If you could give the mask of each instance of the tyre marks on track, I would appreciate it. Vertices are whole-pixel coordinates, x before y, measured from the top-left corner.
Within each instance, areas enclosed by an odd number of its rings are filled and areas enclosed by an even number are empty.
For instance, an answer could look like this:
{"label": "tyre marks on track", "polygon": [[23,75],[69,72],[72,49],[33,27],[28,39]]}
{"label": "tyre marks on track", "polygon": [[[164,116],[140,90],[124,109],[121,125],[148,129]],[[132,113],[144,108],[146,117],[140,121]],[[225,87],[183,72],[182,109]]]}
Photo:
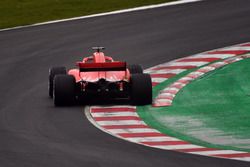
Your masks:
{"label": "tyre marks on track", "polygon": [[[250,161],[250,153],[232,150],[221,150],[214,148],[208,148],[190,143],[167,135],[147,125],[139,116],[136,112],[136,106],[129,106],[91,106],[89,110],[91,117],[94,121],[97,127],[108,133],[125,140],[143,145],[161,149],[172,150],[180,152],[222,158],[232,159],[246,161]],[[201,68],[195,71],[191,74],[179,80],[171,85],[173,87],[168,87],[159,94],[153,104],[171,104],[173,99],[178,91],[180,89],[192,80],[210,71],[232,62],[241,60],[235,57],[241,54],[244,54],[250,51],[250,43],[241,44],[229,47],[206,52],[172,61],[167,63],[160,64],[145,71],[151,75],[154,86],[184,71],[211,63],[210,65]],[[214,63],[214,61],[222,60],[226,60]]]}

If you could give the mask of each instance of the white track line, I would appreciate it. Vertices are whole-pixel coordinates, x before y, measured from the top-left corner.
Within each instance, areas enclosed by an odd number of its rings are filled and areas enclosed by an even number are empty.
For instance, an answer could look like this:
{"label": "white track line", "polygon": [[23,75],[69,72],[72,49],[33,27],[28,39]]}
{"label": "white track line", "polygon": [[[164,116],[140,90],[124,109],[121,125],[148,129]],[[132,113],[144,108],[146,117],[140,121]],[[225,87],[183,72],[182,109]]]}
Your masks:
{"label": "white track line", "polygon": [[132,109],[136,109],[136,107],[134,106],[128,106],[120,105],[116,105],[114,106],[106,106],[108,107],[102,106],[94,106],[94,108],[107,109],[116,108],[125,109],[129,109],[127,108]]}
{"label": "white track line", "polygon": [[161,70],[155,70],[147,71],[147,73],[154,74],[178,74],[184,71],[186,71],[186,69],[163,69]]}
{"label": "white track line", "polygon": [[92,116],[95,117],[108,117],[123,116],[138,116],[136,112],[99,112],[95,113],[92,113]]}
{"label": "white track line", "polygon": [[166,78],[151,78],[152,82],[155,82],[160,83],[165,81],[166,80],[168,79]]}
{"label": "white track line", "polygon": [[110,129],[107,131],[111,131],[109,132],[117,134],[126,133],[138,133],[153,132],[158,132],[158,133],[160,132],[156,130],[151,128],[132,128],[128,129]]}
{"label": "white track line", "polygon": [[205,62],[202,61],[200,62],[174,62],[168,65],[171,67],[172,66],[192,66],[190,65],[194,66],[198,66],[197,67],[207,64],[208,62],[203,61]]}
{"label": "white track line", "polygon": [[139,7],[132,8],[128,9],[119,10],[115,11],[102,13],[90,15],[84,16],[76,17],[65,19],[56,20],[52,21],[45,22],[33,24],[31,25],[21,26],[10,28],[0,29],[0,32],[5,31],[13,30],[23,28],[33,27],[35,26],[46,25],[50,24],[63,22],[77,20],[91,18],[103,16],[105,16],[117,14],[126,13],[131,12],[144,10],[157,8],[176,5],[182,4],[196,2],[201,1],[203,0],[179,0],[181,1],[170,2],[159,4],[154,5],[150,5]]}
{"label": "white track line", "polygon": [[190,144],[181,144],[179,145],[173,145],[159,146],[153,146],[151,147],[156,147],[157,148],[170,150],[183,149],[189,149],[193,148],[191,149],[196,148],[204,148],[204,147],[196,145]]}
{"label": "white track line", "polygon": [[229,47],[221,49],[221,51],[227,51],[234,50],[232,51],[246,50],[250,51],[250,47],[244,46],[236,46],[234,47]]}
{"label": "white track line", "polygon": [[193,59],[198,58],[218,58],[223,59],[234,56],[234,54],[208,54],[204,53],[202,54],[198,54],[193,56],[187,57],[190,59],[195,58]]}
{"label": "white track line", "polygon": [[231,159],[245,161],[250,161],[250,157],[238,157],[240,158],[236,157],[238,158],[229,158]]}
{"label": "white track line", "polygon": [[133,138],[128,139],[131,140],[135,142],[141,143],[142,142],[155,142],[160,141],[158,142],[165,141],[182,141],[176,138],[170,137],[135,137]]}
{"label": "white track line", "polygon": [[231,150],[213,150],[211,151],[204,151],[194,152],[190,152],[188,153],[203,155],[212,155],[227,154],[233,154],[246,153],[244,152],[237,151]]}
{"label": "white track line", "polygon": [[96,121],[100,126],[111,125],[146,125],[143,121],[133,120],[120,120],[116,121],[118,120],[115,120],[111,121]]}

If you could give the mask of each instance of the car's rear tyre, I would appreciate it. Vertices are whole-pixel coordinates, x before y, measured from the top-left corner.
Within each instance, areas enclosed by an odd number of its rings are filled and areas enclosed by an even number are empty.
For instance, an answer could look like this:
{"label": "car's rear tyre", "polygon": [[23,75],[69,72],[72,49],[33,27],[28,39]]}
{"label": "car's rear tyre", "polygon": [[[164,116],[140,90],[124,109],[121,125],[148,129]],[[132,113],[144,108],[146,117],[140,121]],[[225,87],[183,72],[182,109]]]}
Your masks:
{"label": "car's rear tyre", "polygon": [[131,64],[133,65],[128,65],[128,68],[131,74],[142,74],[143,73],[143,69],[141,65],[135,64]]}
{"label": "car's rear tyre", "polygon": [[49,69],[49,80],[48,85],[49,95],[52,99],[53,95],[53,84],[55,76],[59,74],[66,74],[66,68],[64,67],[53,67]]}
{"label": "car's rear tyre", "polygon": [[56,75],[54,79],[54,93],[53,93],[54,98],[54,102],[55,106],[67,106],[72,105],[74,104],[76,100],[75,93],[75,80],[74,76],[70,75]]}
{"label": "car's rear tyre", "polygon": [[131,103],[135,105],[142,105],[151,104],[152,102],[152,83],[151,78],[149,74],[135,74],[131,75]]}

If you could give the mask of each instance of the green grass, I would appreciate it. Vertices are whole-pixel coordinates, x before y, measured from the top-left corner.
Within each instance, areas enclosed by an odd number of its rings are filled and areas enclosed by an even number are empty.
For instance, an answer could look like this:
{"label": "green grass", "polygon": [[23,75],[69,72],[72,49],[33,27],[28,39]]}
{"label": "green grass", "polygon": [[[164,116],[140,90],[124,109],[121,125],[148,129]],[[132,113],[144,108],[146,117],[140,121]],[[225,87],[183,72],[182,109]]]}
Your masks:
{"label": "green grass", "polygon": [[[203,77],[192,82],[185,87],[179,92],[174,100],[173,105],[169,107],[160,107],[156,108],[149,106],[138,107],[138,113],[148,124],[164,133],[171,135],[196,144],[214,148],[240,150],[250,152],[250,88],[250,79],[249,75],[250,69],[250,59],[245,59],[245,60],[229,65],[207,74]],[[154,94],[164,87],[184,75],[184,73],[169,81],[154,88]]]}
{"label": "green grass", "polygon": [[0,0],[0,28],[5,28],[25,25],[42,22],[54,20],[74,17],[104,12],[141,6],[146,5],[155,4],[172,1],[174,0]]}

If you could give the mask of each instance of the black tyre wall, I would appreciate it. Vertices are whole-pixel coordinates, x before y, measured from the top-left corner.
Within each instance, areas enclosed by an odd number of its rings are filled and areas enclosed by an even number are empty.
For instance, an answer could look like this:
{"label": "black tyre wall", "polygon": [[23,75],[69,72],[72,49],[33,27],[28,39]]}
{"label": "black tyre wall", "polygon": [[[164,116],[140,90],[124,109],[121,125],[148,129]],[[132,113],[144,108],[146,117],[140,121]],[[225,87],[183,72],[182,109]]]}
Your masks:
{"label": "black tyre wall", "polygon": [[51,69],[50,67],[49,74],[49,84],[48,82],[49,95],[52,99],[53,96],[53,84],[55,76],[59,74],[66,74],[66,68],[64,67],[52,67]]}
{"label": "black tyre wall", "polygon": [[152,102],[152,83],[151,78],[149,74],[133,74],[131,77],[131,100],[132,104],[138,105],[142,105],[151,104]]}
{"label": "black tyre wall", "polygon": [[54,102],[55,106],[64,106],[73,105],[75,102],[75,78],[71,75],[56,75],[54,81]]}

